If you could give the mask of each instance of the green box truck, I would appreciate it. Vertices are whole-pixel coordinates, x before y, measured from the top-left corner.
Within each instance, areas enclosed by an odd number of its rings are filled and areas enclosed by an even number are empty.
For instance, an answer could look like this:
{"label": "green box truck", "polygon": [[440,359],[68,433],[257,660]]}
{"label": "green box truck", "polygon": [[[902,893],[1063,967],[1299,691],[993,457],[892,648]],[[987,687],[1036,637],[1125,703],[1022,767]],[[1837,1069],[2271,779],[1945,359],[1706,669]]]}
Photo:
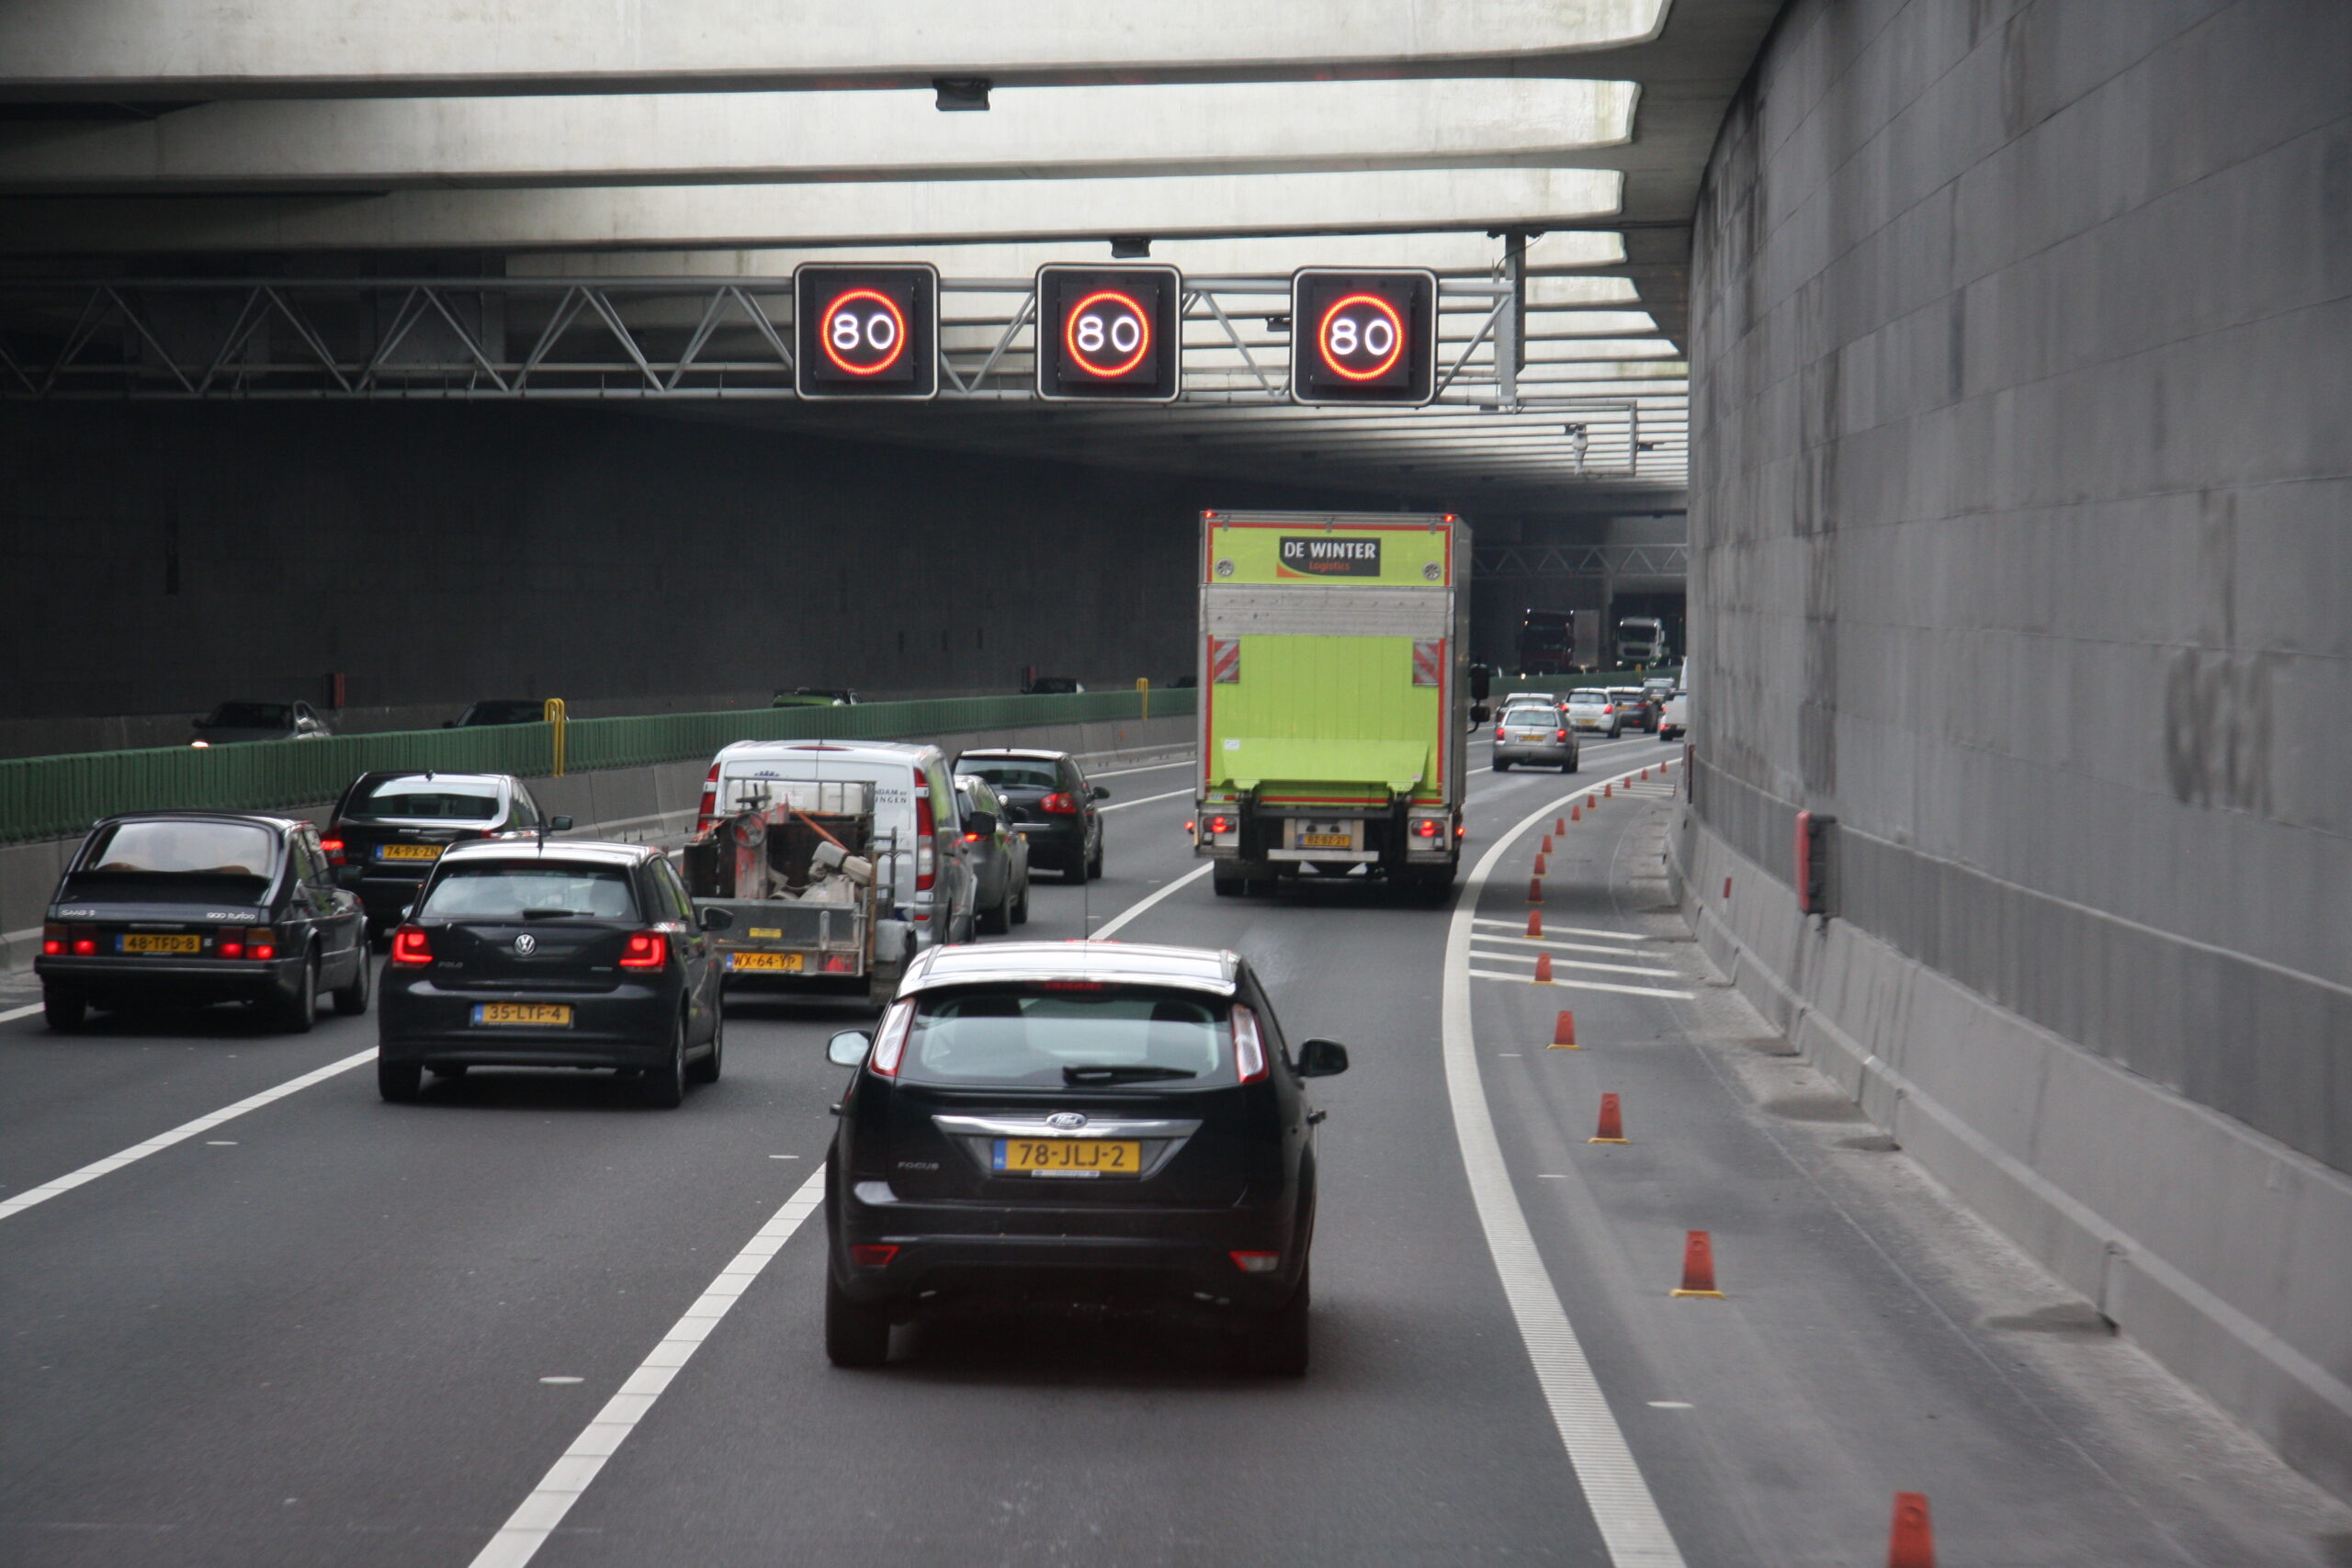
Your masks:
{"label": "green box truck", "polygon": [[1469,704],[1466,650],[1471,530],[1453,514],[1207,512],[1202,514],[1196,852],[1211,860],[1216,894],[1231,897],[1271,891],[1283,878],[1347,876],[1382,878],[1403,892],[1442,898],[1454,879],[1460,857]]}

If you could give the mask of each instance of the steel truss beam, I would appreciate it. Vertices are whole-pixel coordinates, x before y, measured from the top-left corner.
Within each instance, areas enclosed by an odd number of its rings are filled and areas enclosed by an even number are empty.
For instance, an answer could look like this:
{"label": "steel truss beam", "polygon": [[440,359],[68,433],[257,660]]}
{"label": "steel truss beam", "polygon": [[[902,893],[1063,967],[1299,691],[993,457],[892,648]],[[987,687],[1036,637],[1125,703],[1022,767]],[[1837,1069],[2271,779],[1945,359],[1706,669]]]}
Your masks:
{"label": "steel truss beam", "polygon": [[1475,570],[1481,579],[1497,576],[1680,577],[1688,575],[1689,552],[1686,543],[1576,546],[1477,546],[1474,548]]}

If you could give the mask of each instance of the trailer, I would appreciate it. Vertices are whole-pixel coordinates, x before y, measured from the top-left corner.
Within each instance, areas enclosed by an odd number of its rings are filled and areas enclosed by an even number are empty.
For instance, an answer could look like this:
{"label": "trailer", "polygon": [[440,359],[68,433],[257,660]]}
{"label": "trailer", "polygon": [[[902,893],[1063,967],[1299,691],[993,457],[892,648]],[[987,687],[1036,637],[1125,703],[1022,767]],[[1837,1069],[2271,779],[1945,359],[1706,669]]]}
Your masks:
{"label": "trailer", "polygon": [[1380,879],[1405,893],[1442,898],[1459,870],[1470,697],[1467,652],[1471,530],[1453,514],[1206,512],[1202,514],[1195,852],[1212,863],[1215,892],[1227,897],[1260,895],[1298,877]]}

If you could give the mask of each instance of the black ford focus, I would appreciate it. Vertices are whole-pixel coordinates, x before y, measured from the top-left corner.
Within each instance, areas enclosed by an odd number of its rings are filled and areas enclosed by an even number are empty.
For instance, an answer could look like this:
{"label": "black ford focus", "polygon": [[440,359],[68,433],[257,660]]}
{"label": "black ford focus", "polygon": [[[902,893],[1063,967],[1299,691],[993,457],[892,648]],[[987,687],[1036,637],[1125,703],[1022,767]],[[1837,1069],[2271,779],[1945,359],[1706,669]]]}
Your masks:
{"label": "black ford focus", "polygon": [[855,1069],[828,1162],[826,1348],[836,1365],[870,1366],[887,1359],[892,1323],[978,1307],[1110,1310],[1203,1320],[1229,1331],[1243,1367],[1297,1376],[1308,1360],[1309,1252],[1317,1202],[1313,1124],[1302,1080],[1345,1070],[1345,1048],[1320,1039],[1290,1049],[1257,977],[1233,953],[1119,943],[1036,942],[929,949],[911,964],[876,1035],[837,1034],[828,1054]]}
{"label": "black ford focus", "polygon": [[358,1015],[368,1008],[372,968],[365,943],[365,916],[357,897],[335,886],[315,828],[306,822],[258,814],[164,811],[109,817],[92,827],[52,896],[35,966],[41,980],[47,1022],[60,1032],[80,1029],[88,1010],[147,1003],[193,1005],[233,1000],[251,1004],[281,1029],[310,1030],[322,992],[332,993],[338,1012]]}
{"label": "black ford focus", "polygon": [[501,838],[454,844],[440,856],[410,916],[394,932],[379,1013],[379,1089],[386,1100],[414,1100],[424,1070],[455,1077],[478,1066],[611,1068],[635,1077],[648,1102],[666,1108],[681,1103],[687,1081],[716,1081],[723,1050],[720,975],[704,931],[731,923],[726,910],[695,912],[673,868],[655,847],[634,844]]}

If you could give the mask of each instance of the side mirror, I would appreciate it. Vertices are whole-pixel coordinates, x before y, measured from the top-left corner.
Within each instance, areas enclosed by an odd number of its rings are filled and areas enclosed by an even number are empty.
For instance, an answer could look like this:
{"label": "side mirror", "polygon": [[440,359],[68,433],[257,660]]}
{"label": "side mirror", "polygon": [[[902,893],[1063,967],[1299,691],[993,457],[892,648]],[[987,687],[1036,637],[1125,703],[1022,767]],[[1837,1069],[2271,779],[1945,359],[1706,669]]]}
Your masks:
{"label": "side mirror", "polygon": [[1091,798],[1099,801],[1111,798],[1111,793],[1105,786],[1096,785],[1091,791]]}
{"label": "side mirror", "polygon": [[999,829],[999,818],[995,814],[984,811],[973,811],[965,817],[965,827],[967,833],[985,838],[992,838]]}
{"label": "side mirror", "polygon": [[721,907],[707,906],[698,909],[697,918],[699,928],[707,932],[731,930],[736,922],[732,911]]}
{"label": "side mirror", "polygon": [[1350,1065],[1347,1047],[1329,1039],[1313,1038],[1304,1042],[1299,1048],[1296,1072],[1301,1078],[1334,1076],[1345,1072]]}
{"label": "side mirror", "polygon": [[571,816],[558,815],[548,819],[550,830],[558,832],[571,831],[573,826],[573,819]]}
{"label": "side mirror", "polygon": [[854,1068],[864,1063],[871,1044],[870,1036],[861,1032],[853,1030],[837,1032],[829,1041],[827,1048],[828,1060],[835,1066]]}
{"label": "side mirror", "polygon": [[402,907],[399,912],[399,919],[403,924],[412,921],[415,914],[415,905],[411,904]]}

